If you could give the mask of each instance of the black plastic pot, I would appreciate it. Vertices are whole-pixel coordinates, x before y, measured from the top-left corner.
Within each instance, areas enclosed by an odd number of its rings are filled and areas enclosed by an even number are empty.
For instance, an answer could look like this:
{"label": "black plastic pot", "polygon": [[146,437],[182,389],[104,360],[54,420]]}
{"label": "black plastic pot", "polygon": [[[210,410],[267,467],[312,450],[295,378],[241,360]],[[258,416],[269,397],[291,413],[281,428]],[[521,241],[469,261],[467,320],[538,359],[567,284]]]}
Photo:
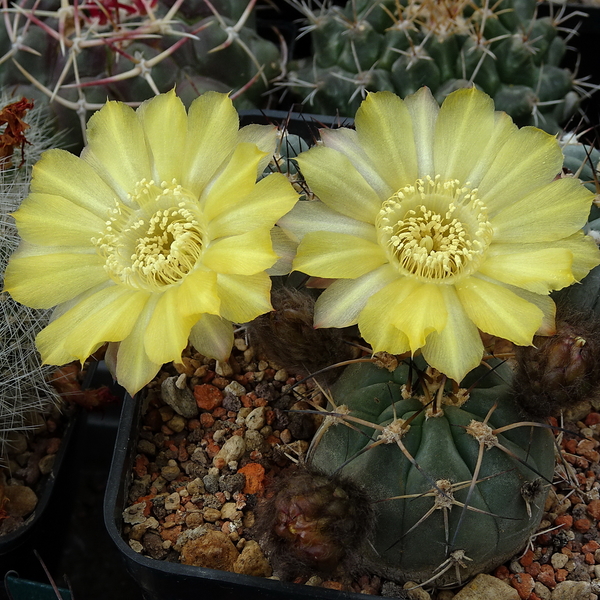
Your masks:
{"label": "black plastic pot", "polygon": [[[109,534],[120,551],[128,571],[139,585],[146,600],[187,600],[198,597],[225,600],[299,600],[305,599],[340,600],[365,600],[363,595],[300,585],[262,578],[156,560],[138,554],[126,543],[122,535],[123,515],[132,478],[132,472],[143,408],[140,400],[126,396],[122,410],[121,419],[105,496],[104,511],[105,524]],[[279,124],[285,122],[290,133],[301,136],[309,143],[318,138],[318,129],[324,127],[335,127],[352,125],[352,119],[277,111],[240,111],[240,125],[255,124]]]}
{"label": "black plastic pot", "polygon": [[364,600],[364,595],[300,585],[262,578],[156,560],[138,554],[126,543],[121,534],[123,523],[122,516],[132,479],[132,468],[135,457],[143,408],[141,401],[127,396],[123,404],[120,425],[106,491],[104,507],[105,524],[110,536],[118,548],[129,572],[141,588],[145,600],[188,600],[192,598],[203,598],[223,600],[314,600]]}

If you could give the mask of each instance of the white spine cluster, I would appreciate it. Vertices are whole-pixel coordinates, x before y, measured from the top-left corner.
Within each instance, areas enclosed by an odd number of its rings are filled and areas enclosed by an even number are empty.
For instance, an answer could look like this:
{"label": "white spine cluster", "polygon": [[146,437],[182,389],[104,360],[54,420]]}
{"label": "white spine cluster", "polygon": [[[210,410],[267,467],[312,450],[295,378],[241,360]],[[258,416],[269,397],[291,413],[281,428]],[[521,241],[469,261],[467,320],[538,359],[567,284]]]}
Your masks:
{"label": "white spine cluster", "polygon": [[[32,427],[32,415],[47,413],[59,401],[59,395],[47,381],[48,376],[55,367],[43,366],[35,345],[35,336],[48,322],[52,311],[31,309],[14,301],[7,292],[1,291],[4,286],[4,273],[10,256],[17,247],[20,241],[14,220],[9,214],[17,209],[27,194],[33,165],[43,151],[56,146],[58,139],[50,137],[44,107],[37,106],[24,118],[31,127],[24,132],[28,141],[23,150],[23,157],[20,149],[15,149],[11,168],[0,169],[0,465],[5,455],[13,432],[24,432]],[[0,96],[0,110],[19,99]]]}

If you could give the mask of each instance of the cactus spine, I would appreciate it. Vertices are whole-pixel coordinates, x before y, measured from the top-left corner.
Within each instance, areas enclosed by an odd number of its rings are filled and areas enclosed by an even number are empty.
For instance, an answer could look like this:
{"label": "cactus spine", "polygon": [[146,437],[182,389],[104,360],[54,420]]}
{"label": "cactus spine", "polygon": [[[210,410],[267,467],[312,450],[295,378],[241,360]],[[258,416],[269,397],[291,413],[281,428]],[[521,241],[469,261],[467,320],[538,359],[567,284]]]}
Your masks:
{"label": "cactus spine", "polygon": [[367,91],[390,90],[405,98],[424,85],[429,86],[439,103],[453,90],[474,84],[493,98],[497,109],[506,111],[519,126],[534,125],[554,134],[577,111],[585,87],[596,88],[576,79],[568,70],[560,67],[566,48],[566,41],[557,34],[560,19],[551,17],[536,18],[536,0],[503,0],[499,2],[454,0],[386,0],[377,3],[364,0],[348,0],[343,8],[327,2],[304,2],[293,0],[306,19],[305,33],[310,32],[314,56],[291,65],[286,85],[314,112],[352,116]]}
{"label": "cactus spine", "polygon": [[[59,395],[47,381],[48,376],[56,367],[42,366],[35,344],[35,336],[48,322],[51,311],[31,309],[16,302],[5,292],[0,292],[0,381],[2,388],[0,399],[0,463],[13,433],[30,430],[32,416],[47,413],[59,400]],[[24,119],[30,127],[26,131],[27,142],[23,148],[22,165],[19,165],[21,152],[17,149],[0,160],[0,283],[3,288],[4,273],[9,257],[19,244],[16,227],[10,213],[17,209],[22,199],[26,196],[32,167],[44,150],[56,146],[58,140],[49,135],[46,110],[36,106]],[[16,100],[3,96],[0,100],[0,112]]]}

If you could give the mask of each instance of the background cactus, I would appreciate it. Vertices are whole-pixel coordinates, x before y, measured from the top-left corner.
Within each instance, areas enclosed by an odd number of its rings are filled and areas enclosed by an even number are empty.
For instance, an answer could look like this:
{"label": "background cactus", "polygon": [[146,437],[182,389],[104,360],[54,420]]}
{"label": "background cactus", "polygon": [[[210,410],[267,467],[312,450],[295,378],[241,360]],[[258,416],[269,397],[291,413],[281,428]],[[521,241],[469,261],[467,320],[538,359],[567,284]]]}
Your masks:
{"label": "background cactus", "polygon": [[[0,25],[0,86],[14,93],[31,97],[49,96],[59,129],[85,130],[85,124],[90,111],[99,109],[107,99],[121,100],[135,105],[152,96],[177,86],[179,95],[188,103],[206,90],[232,92],[238,108],[254,108],[267,102],[262,96],[272,79],[280,72],[278,46],[256,34],[254,12],[256,0],[237,0],[191,1],[127,0],[117,3],[109,1],[81,4],[67,0],[48,0],[38,3],[21,0],[16,6],[2,0],[3,21]],[[82,133],[73,140],[80,145]]]}
{"label": "background cactus", "polygon": [[[445,378],[439,378],[430,370],[420,376],[427,381],[423,390],[409,382],[411,370],[405,363],[392,372],[363,363],[349,366],[332,389],[333,402],[338,405],[316,436],[317,442],[308,464],[328,473],[348,477],[366,488],[374,501],[376,520],[373,549],[366,543],[363,550],[374,569],[387,577],[422,582],[435,580],[435,585],[453,584],[481,571],[492,569],[518,552],[538,526],[554,467],[553,436],[549,430],[522,421],[519,410],[510,397],[509,388],[499,375],[480,369],[470,374],[468,384],[475,386],[470,392],[446,390],[440,405]],[[538,490],[533,496],[527,492],[534,487]]]}
{"label": "background cactus", "polygon": [[[32,427],[32,416],[47,413],[59,400],[59,393],[46,381],[55,367],[41,365],[41,361],[35,345],[35,336],[48,322],[52,311],[31,309],[16,302],[5,292],[0,292],[0,383],[2,391],[0,395],[0,463],[13,432],[25,431]],[[22,156],[20,148],[15,148],[0,161],[0,290],[3,286],[3,276],[9,257],[19,244],[16,227],[10,213],[17,209],[21,201],[27,194],[32,165],[39,159],[41,152],[57,145],[58,139],[49,134],[47,111],[40,107],[35,107],[22,118],[30,126],[25,132],[27,141],[23,147]],[[12,101],[4,96],[0,98],[0,123],[3,112]],[[0,143],[9,130],[6,126],[0,136]]]}
{"label": "background cactus", "polygon": [[385,0],[375,3],[365,0],[348,0],[343,7],[326,2],[292,0],[306,18],[305,34],[310,32],[314,56],[291,65],[286,84],[314,112],[353,115],[366,91],[389,90],[404,98],[426,84],[440,103],[446,95],[457,88],[474,84],[494,98],[496,109],[508,112],[519,126],[534,125],[554,134],[577,111],[581,97],[596,87],[575,79],[574,74],[560,66],[566,50],[566,41],[557,34],[561,19],[552,17],[536,18],[536,0],[502,0],[498,2],[454,0]]}

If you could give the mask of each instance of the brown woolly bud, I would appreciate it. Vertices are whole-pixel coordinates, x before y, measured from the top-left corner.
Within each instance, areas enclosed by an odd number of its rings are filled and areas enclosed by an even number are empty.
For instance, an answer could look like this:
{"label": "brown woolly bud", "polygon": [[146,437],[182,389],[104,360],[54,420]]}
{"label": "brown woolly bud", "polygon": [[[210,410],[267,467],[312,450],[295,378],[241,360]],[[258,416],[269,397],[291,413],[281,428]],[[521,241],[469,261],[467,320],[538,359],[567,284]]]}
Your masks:
{"label": "brown woolly bud", "polygon": [[548,337],[538,336],[534,337],[533,346],[519,349],[517,353],[518,366],[513,385],[516,399],[527,414],[536,417],[555,416],[563,409],[574,405],[590,396],[600,381],[600,322],[594,314],[573,313],[559,306],[557,318],[555,335]]}
{"label": "brown woolly bud", "polygon": [[279,477],[273,489],[271,498],[262,502],[257,509],[258,517],[254,532],[267,552],[277,575],[286,579],[317,573],[332,573],[337,570],[358,574],[361,550],[371,534],[373,519],[373,510],[368,496],[365,491],[354,483],[343,478],[327,476],[316,470],[301,467]]}
{"label": "brown woolly bud", "polygon": [[[251,342],[263,354],[278,365],[295,374],[309,375],[323,368],[353,357],[352,347],[344,343],[342,332],[338,329],[315,329],[313,323],[315,301],[309,293],[293,288],[281,287],[273,290],[271,299],[274,311],[261,316],[247,325]],[[324,380],[331,382],[340,374],[341,370],[333,370],[325,374]]]}

